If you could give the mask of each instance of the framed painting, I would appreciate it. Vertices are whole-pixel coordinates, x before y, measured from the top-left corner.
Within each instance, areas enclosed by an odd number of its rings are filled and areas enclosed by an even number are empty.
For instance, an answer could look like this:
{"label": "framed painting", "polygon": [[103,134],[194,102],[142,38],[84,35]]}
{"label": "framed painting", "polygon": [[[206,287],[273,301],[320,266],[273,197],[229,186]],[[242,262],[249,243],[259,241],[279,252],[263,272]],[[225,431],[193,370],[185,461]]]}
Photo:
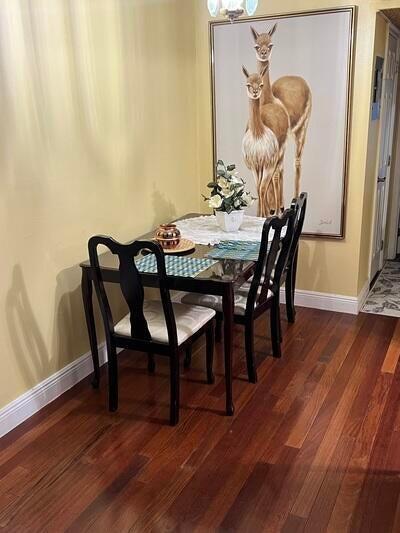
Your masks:
{"label": "framed painting", "polygon": [[228,163],[235,163],[238,171],[245,178],[247,187],[258,200],[250,209],[250,213],[265,217],[278,212],[289,206],[293,197],[305,190],[308,194],[308,211],[304,227],[305,235],[315,237],[344,238],[346,188],[348,165],[352,64],[354,41],[355,7],[347,7],[239,20],[233,24],[224,21],[210,22],[214,151],[214,164],[220,159]]}

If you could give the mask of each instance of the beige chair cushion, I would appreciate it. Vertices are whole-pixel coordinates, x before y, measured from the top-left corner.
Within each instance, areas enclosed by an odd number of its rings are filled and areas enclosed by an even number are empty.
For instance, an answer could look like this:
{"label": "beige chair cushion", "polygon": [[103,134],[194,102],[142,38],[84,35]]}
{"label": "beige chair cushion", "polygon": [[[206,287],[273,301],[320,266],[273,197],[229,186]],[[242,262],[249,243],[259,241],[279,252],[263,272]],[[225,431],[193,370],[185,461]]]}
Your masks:
{"label": "beige chair cushion", "polygon": [[[194,293],[188,293],[181,299],[182,303],[187,304],[209,307],[218,312],[222,312],[222,297],[214,295],[206,295]],[[234,314],[244,316],[246,309],[248,292],[250,288],[250,283],[245,283],[235,291],[234,298]],[[274,296],[270,289],[268,292],[268,300]],[[261,286],[258,292],[261,293]]]}
{"label": "beige chair cushion", "polygon": [[[178,343],[180,345],[198,331],[209,321],[216,315],[214,310],[199,306],[188,305],[181,303],[172,303],[176,322]],[[146,300],[144,304],[144,313],[152,339],[153,341],[168,344],[169,340],[164,313],[161,301],[156,301]],[[131,337],[131,331],[130,316],[128,313],[114,328],[115,333],[127,337]]]}

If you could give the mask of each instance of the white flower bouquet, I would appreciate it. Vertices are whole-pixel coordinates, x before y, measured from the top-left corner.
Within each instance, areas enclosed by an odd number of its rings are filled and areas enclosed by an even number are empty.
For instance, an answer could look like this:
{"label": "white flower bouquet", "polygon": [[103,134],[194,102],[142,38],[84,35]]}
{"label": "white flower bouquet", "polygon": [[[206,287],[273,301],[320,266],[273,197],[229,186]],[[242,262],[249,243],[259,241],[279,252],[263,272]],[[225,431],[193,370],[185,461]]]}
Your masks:
{"label": "white flower bouquet", "polygon": [[242,210],[252,204],[256,198],[253,198],[250,193],[245,190],[245,183],[243,178],[239,177],[234,164],[226,166],[223,161],[219,160],[216,166],[216,180],[206,186],[211,189],[210,197],[203,196],[204,200],[208,202],[209,207],[213,208],[214,210],[230,214],[234,211]]}

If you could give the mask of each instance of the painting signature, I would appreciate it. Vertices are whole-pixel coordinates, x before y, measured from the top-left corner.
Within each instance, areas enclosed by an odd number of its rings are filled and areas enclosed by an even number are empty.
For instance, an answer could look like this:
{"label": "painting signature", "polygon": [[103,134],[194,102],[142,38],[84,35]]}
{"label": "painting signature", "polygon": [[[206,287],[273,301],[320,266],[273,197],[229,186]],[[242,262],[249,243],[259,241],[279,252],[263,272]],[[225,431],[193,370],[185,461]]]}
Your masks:
{"label": "painting signature", "polygon": [[332,219],[327,220],[323,219],[321,219],[319,223],[319,226],[330,225],[332,225]]}

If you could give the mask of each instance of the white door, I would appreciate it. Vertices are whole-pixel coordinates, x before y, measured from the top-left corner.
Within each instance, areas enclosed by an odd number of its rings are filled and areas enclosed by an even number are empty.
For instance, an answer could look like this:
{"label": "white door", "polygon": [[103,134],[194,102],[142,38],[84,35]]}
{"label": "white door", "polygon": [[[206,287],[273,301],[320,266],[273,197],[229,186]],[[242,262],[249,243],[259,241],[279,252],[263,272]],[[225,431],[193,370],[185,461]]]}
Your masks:
{"label": "white door", "polygon": [[390,169],[392,154],[394,122],[395,115],[397,83],[398,42],[397,36],[390,32],[389,35],[385,61],[382,95],[381,122],[380,147],[375,210],[375,222],[371,268],[371,279],[373,279],[377,272],[382,269],[384,261],[384,246],[387,211]]}

